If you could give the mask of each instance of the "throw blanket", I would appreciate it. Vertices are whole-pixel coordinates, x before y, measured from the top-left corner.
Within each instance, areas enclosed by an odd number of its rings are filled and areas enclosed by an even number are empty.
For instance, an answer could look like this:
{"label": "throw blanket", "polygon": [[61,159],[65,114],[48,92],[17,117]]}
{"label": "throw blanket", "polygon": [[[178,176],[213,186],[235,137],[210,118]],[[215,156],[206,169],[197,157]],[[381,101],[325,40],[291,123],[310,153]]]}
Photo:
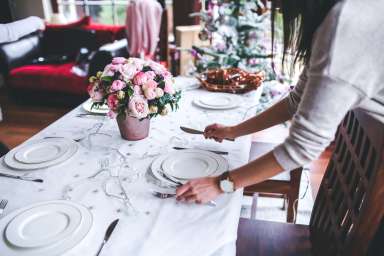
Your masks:
{"label": "throw blanket", "polygon": [[130,56],[137,57],[142,55],[147,56],[152,56],[155,52],[157,44],[159,40],[159,35],[161,23],[162,12],[163,10],[160,4],[155,0],[131,0],[131,1],[127,8],[126,25],[126,29],[128,40],[128,45]]}

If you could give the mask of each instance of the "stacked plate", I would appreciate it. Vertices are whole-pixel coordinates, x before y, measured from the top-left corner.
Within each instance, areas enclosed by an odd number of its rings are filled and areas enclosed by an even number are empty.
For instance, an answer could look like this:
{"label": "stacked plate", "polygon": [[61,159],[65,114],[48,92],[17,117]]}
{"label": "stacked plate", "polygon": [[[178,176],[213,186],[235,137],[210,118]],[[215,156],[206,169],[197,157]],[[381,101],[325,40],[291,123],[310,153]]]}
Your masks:
{"label": "stacked plate", "polygon": [[194,99],[193,103],[198,106],[207,109],[221,110],[230,109],[236,108],[240,106],[241,101],[239,97],[235,95],[228,94],[214,93],[216,94],[211,94],[203,96],[198,97]]}
{"label": "stacked plate", "polygon": [[93,106],[93,103],[91,99],[89,99],[85,102],[84,102],[82,106],[84,110],[90,113],[99,114],[107,114],[109,111],[109,109],[107,105],[96,106],[98,105]]}
{"label": "stacked plate", "polygon": [[63,162],[69,159],[77,152],[78,148],[77,144],[73,141],[69,139],[63,138],[50,138],[48,139],[44,139],[33,141],[25,145],[20,146],[10,151],[4,158],[4,163],[9,167],[13,169],[20,170],[31,170],[49,167]]}
{"label": "stacked plate", "polygon": [[172,185],[172,181],[184,183],[192,179],[213,176],[217,176],[228,170],[228,163],[226,159],[219,155],[208,151],[189,149],[168,153],[160,156],[153,161],[150,169],[152,176],[158,181],[158,184],[168,185]]}
{"label": "stacked plate", "polygon": [[0,245],[0,249],[1,255],[14,256],[48,256],[61,255],[82,241],[91,228],[93,220],[92,215],[88,209],[81,205],[69,201],[57,200],[32,205],[15,211],[9,214],[0,220],[0,230],[1,234]]}

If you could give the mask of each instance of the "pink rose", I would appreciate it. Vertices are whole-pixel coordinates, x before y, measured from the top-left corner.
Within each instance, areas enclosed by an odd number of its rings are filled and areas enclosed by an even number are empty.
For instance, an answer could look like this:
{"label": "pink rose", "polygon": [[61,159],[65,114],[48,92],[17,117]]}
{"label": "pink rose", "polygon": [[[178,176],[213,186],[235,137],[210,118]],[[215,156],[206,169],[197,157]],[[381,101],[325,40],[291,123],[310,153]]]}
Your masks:
{"label": "pink rose", "polygon": [[155,89],[150,88],[146,88],[145,90],[144,88],[144,96],[149,100],[155,99],[157,95]]}
{"label": "pink rose", "polygon": [[104,95],[98,86],[98,85],[94,84],[96,85],[89,85],[87,89],[88,93],[90,96],[92,100],[92,101],[97,102],[101,102],[103,99]]}
{"label": "pink rose", "polygon": [[148,77],[148,79],[152,80],[156,77],[156,73],[152,71],[147,71],[146,74]]}
{"label": "pink rose", "polygon": [[114,80],[110,88],[110,92],[115,92],[121,90],[126,87],[126,85],[123,81],[119,80],[115,80],[115,82]]}
{"label": "pink rose", "polygon": [[104,69],[103,74],[102,72],[102,77],[107,76],[114,76],[115,72],[119,71],[120,65],[108,64]]}
{"label": "pink rose", "polygon": [[114,111],[110,110],[107,114],[108,117],[112,119],[116,118],[117,115]]}
{"label": "pink rose", "polygon": [[173,89],[173,84],[171,79],[166,79],[165,82],[164,92],[170,94],[174,94],[175,92],[174,87]]}
{"label": "pink rose", "polygon": [[128,60],[128,64],[133,64],[131,65],[135,66],[136,70],[137,70],[141,71],[142,70],[144,65],[144,61],[142,59],[136,58],[129,58]]}
{"label": "pink rose", "polygon": [[133,87],[134,95],[142,95],[143,94],[142,90],[140,86],[135,86]]}
{"label": "pink rose", "polygon": [[112,94],[108,96],[107,100],[107,104],[110,110],[112,111],[116,111],[119,103],[118,98],[116,94]]}
{"label": "pink rose", "polygon": [[150,80],[148,81],[144,84],[143,84],[142,88],[145,89],[156,89],[158,84],[154,80]]}
{"label": "pink rose", "polygon": [[112,64],[125,64],[127,60],[125,59],[127,58],[121,57],[116,57],[112,59]]}
{"label": "pink rose", "polygon": [[165,67],[160,64],[153,61],[150,61],[149,66],[156,74],[160,75],[166,71]]}
{"label": "pink rose", "polygon": [[134,84],[137,85],[142,85],[144,84],[149,80],[147,74],[143,72],[139,72],[134,78]]}
{"label": "pink rose", "polygon": [[138,118],[144,118],[148,116],[149,110],[147,100],[142,96],[138,95],[134,95],[130,100],[129,105],[129,111],[131,116]]}
{"label": "pink rose", "polygon": [[172,74],[168,71],[166,70],[165,72],[161,74],[165,80],[170,79],[172,79]]}
{"label": "pink rose", "polygon": [[114,75],[114,71],[112,69],[112,64],[108,64],[104,69],[102,75],[102,77],[107,76],[112,76]]}
{"label": "pink rose", "polygon": [[124,80],[129,80],[133,79],[133,78],[138,72],[138,71],[135,66],[136,65],[128,64],[123,64],[125,65],[121,65],[119,71],[121,74]]}

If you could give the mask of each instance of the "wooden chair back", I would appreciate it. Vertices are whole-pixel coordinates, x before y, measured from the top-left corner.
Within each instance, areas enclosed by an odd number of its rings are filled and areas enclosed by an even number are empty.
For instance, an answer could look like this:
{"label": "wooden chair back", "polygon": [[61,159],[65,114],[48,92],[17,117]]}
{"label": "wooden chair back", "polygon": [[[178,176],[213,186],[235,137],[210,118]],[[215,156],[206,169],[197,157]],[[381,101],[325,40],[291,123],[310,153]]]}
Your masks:
{"label": "wooden chair back", "polygon": [[343,256],[366,255],[369,245],[377,230],[384,215],[384,166],[383,162],[384,124],[359,110],[355,110],[348,113],[340,125],[336,139],[336,147],[328,165],[317,196],[310,221],[310,232],[313,255],[332,255]]}

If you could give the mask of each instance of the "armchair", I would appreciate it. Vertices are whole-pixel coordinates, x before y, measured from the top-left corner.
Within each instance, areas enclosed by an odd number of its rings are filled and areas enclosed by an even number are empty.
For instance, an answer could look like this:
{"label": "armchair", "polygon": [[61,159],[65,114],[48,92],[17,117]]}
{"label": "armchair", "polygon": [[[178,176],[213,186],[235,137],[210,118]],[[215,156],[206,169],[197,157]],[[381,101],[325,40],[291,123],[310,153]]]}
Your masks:
{"label": "armchair", "polygon": [[[100,70],[116,56],[127,56],[127,41],[124,39],[99,47],[97,43],[97,38],[94,31],[80,28],[70,28],[66,29],[53,29],[44,32],[31,34],[17,41],[3,44],[0,44],[0,71],[4,77],[6,86],[9,93],[17,100],[24,102],[31,102],[42,101],[46,103],[62,103],[77,104],[88,96],[86,90],[88,83],[88,77]],[[73,67],[80,63],[76,63],[76,56],[82,48],[86,48],[90,54],[86,56],[83,65],[88,66],[88,73],[84,76],[77,75],[72,71]]]}

